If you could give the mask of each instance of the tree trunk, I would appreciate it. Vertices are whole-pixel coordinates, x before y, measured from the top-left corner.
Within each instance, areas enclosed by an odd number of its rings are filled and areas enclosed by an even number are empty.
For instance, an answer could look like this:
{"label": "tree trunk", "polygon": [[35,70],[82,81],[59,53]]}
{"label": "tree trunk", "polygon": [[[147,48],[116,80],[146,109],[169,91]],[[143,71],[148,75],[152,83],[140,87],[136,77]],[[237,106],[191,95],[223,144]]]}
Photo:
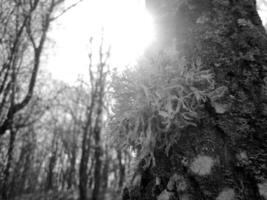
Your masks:
{"label": "tree trunk", "polygon": [[75,188],[75,183],[76,183],[75,179],[76,171],[75,169],[77,156],[77,138],[76,138],[78,133],[76,129],[76,125],[74,125],[72,132],[72,143],[70,155],[70,166],[67,175],[67,188],[68,190],[72,188],[73,185]]}
{"label": "tree trunk", "polygon": [[101,184],[101,171],[102,163],[101,158],[102,154],[102,150],[100,142],[101,141],[100,134],[101,129],[99,128],[97,128],[95,134],[95,142],[96,144],[94,156],[95,160],[94,175],[94,186],[92,196],[92,200],[98,200],[99,193]]}
{"label": "tree trunk", "polygon": [[189,65],[200,63],[203,68],[211,70],[214,74],[216,87],[224,86],[228,89],[220,101],[206,100],[203,104],[202,116],[197,123],[197,127],[189,126],[181,131],[181,137],[171,146],[168,156],[161,148],[154,151],[156,165],[144,170],[140,169],[141,181],[124,191],[124,200],[128,199],[153,200],[151,199],[166,200],[170,199],[227,200],[239,199],[246,200],[255,199],[259,200],[266,199],[267,181],[267,93],[266,89],[267,65],[267,36],[256,10],[256,4],[254,0],[214,0],[154,1],[150,0],[146,3],[156,17],[156,21],[162,31],[162,25],[164,25],[165,37],[162,41],[163,45],[171,45],[175,41],[181,56]]}
{"label": "tree trunk", "polygon": [[46,191],[53,190],[54,188],[54,184],[53,184],[55,180],[54,179],[54,169],[56,165],[57,159],[58,148],[57,133],[55,130],[53,134],[52,146],[52,150],[51,155],[49,160],[48,169],[47,178],[46,187]]}
{"label": "tree trunk", "polygon": [[105,147],[105,158],[103,166],[102,175],[102,179],[101,183],[103,194],[107,193],[106,192],[106,190],[108,186],[108,178],[110,170],[110,158],[108,152],[109,148],[107,147]]}
{"label": "tree trunk", "polygon": [[32,147],[28,147],[30,148],[27,153],[24,164],[22,173],[21,178],[20,184],[18,188],[19,188],[18,190],[18,194],[22,194],[24,192],[25,188],[26,182],[30,173],[33,158],[34,150]]}
{"label": "tree trunk", "polygon": [[95,163],[94,170],[94,187],[92,193],[92,200],[98,200],[99,198],[99,193],[101,185],[101,178],[102,159],[101,161],[102,153],[101,138],[101,134],[103,123],[103,117],[104,97],[104,93],[106,85],[105,84],[106,79],[105,81],[104,69],[106,65],[107,64],[103,62],[102,46],[103,47],[101,43],[100,49],[100,53],[99,72],[99,80],[95,83],[97,83],[96,90],[98,92],[96,95],[96,100],[97,104],[96,115],[93,132],[95,145],[94,154]]}
{"label": "tree trunk", "polygon": [[25,185],[27,177],[28,176],[30,171],[33,158],[34,149],[32,143],[26,142],[21,149],[20,155],[18,160],[15,165],[10,186],[10,192],[13,198],[14,197],[20,195],[24,192]]}
{"label": "tree trunk", "polygon": [[76,147],[72,147],[71,157],[70,160],[70,164],[69,171],[67,175],[67,188],[68,190],[71,189],[74,183],[73,182],[74,179],[73,179],[75,175],[75,171],[76,157]]}
{"label": "tree trunk", "polygon": [[5,200],[9,198],[9,194],[10,188],[9,186],[10,182],[10,171],[13,160],[13,154],[14,148],[16,137],[16,131],[12,128],[10,132],[9,146],[8,150],[7,159],[7,163],[4,172],[4,178],[2,187],[2,191],[1,195],[3,200]]}
{"label": "tree trunk", "polygon": [[95,95],[92,91],[90,110],[87,110],[86,117],[86,123],[83,129],[82,144],[82,151],[80,164],[79,169],[79,186],[80,200],[87,200],[87,196],[88,176],[88,165],[91,148],[92,127],[92,121],[93,111],[95,108]]}
{"label": "tree trunk", "polygon": [[119,166],[119,177],[118,188],[121,189],[122,189],[125,177],[125,166],[122,162],[122,154],[121,150],[119,150],[117,151],[117,155]]}
{"label": "tree trunk", "polygon": [[[86,128],[83,133],[82,146],[82,152],[80,164],[79,171],[79,186],[80,200],[87,200],[87,197],[88,175],[87,171],[88,167],[89,156],[91,147],[90,148],[91,137],[91,133],[88,137],[88,129]],[[88,138],[89,136],[89,140]]]}
{"label": "tree trunk", "polygon": [[52,154],[49,160],[48,172],[47,177],[46,190],[48,191],[53,189],[54,187],[54,183],[53,185],[54,179],[54,170],[57,159],[57,157],[56,152],[52,152]]}

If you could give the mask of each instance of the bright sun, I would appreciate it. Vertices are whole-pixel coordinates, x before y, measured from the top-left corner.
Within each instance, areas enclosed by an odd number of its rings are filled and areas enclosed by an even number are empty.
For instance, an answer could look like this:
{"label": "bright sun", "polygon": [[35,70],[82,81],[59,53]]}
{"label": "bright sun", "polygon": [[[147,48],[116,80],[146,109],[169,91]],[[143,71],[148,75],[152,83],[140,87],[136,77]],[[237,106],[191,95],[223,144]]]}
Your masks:
{"label": "bright sun", "polygon": [[91,36],[97,40],[101,35],[101,30],[104,30],[104,40],[111,45],[111,65],[118,68],[120,70],[125,66],[135,61],[143,53],[145,49],[154,39],[154,29],[152,17],[149,14],[145,8],[145,0],[82,0],[84,1],[71,10],[66,14],[59,18],[57,25],[53,27],[49,37],[55,42],[53,55],[48,55],[47,67],[54,78],[62,80],[66,82],[73,83],[77,78],[77,76],[87,72],[88,58],[88,41]]}

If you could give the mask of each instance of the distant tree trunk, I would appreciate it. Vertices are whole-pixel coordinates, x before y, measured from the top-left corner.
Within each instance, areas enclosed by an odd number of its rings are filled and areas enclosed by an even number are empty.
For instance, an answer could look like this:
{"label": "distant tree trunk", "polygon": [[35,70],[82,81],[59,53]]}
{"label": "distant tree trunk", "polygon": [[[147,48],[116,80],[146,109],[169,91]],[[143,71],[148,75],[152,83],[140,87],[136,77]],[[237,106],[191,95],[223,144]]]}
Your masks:
{"label": "distant tree trunk", "polygon": [[26,142],[21,149],[20,155],[18,160],[15,165],[10,186],[10,192],[13,197],[17,196],[23,193],[28,174],[31,168],[31,165],[33,156],[34,147],[33,149],[33,144],[30,142]]}
{"label": "distant tree trunk", "polygon": [[18,186],[18,194],[22,194],[24,192],[27,179],[30,177],[28,177],[30,174],[31,170],[31,166],[33,159],[33,155],[34,151],[32,147],[32,144],[28,145],[30,146],[26,146],[29,148],[26,153],[23,167],[21,168],[23,169],[22,172],[20,182]]}
{"label": "distant tree trunk", "polygon": [[[101,143],[102,142],[101,137],[102,128],[103,124],[103,119],[104,101],[107,78],[108,70],[107,60],[109,57],[109,50],[105,55],[103,52],[103,37],[99,48],[99,63],[97,66],[97,79],[95,79],[94,89],[95,93],[96,108],[95,113],[95,119],[93,128],[94,144],[95,144],[94,153],[95,164],[94,167],[94,185],[92,193],[92,200],[98,200],[99,198],[99,193],[101,185],[101,175],[102,169],[101,171],[102,165],[102,157],[103,151]],[[92,74],[90,78],[93,78]]]}
{"label": "distant tree trunk", "polygon": [[102,175],[102,179],[101,184],[103,193],[105,194],[106,192],[106,190],[108,186],[108,180],[110,164],[110,158],[108,152],[108,151],[109,150],[107,146],[105,149],[105,158],[103,166]]}
{"label": "distant tree trunk", "polygon": [[80,200],[86,200],[87,198],[87,178],[86,169],[85,162],[87,161],[85,161],[87,156],[83,154],[85,154],[87,153],[83,153],[80,165],[79,176],[79,186]]}
{"label": "distant tree trunk", "polygon": [[49,159],[48,169],[46,185],[46,191],[53,190],[54,188],[54,184],[53,184],[55,180],[54,179],[54,171],[57,160],[58,147],[57,140],[56,132],[54,132],[54,134],[52,144],[52,151],[51,155]]}
{"label": "distant tree trunk", "polygon": [[86,121],[85,125],[83,129],[82,144],[82,152],[80,164],[79,169],[79,186],[80,200],[87,200],[87,196],[88,178],[88,165],[91,148],[91,141],[93,126],[92,127],[93,120],[93,116],[96,102],[95,97],[96,99],[96,93],[93,91],[91,94],[91,101],[90,106],[87,107],[86,114]]}
{"label": "distant tree trunk", "polygon": [[119,189],[122,189],[125,177],[125,165],[123,165],[122,160],[122,154],[121,150],[119,150],[117,151],[117,155],[119,166],[119,170],[118,168],[119,172],[119,180],[118,185]]}
{"label": "distant tree trunk", "polygon": [[88,187],[91,188],[93,187],[94,179],[93,175],[93,171],[95,164],[95,160],[93,156],[91,159],[90,167],[88,171]]}
{"label": "distant tree trunk", "polygon": [[215,101],[208,99],[203,104],[202,116],[197,123],[197,127],[190,126],[181,130],[181,136],[171,147],[168,155],[161,149],[156,149],[154,153],[156,166],[144,170],[140,169],[141,180],[124,192],[124,199],[145,200],[195,199],[202,200],[232,200],[237,199],[248,200],[252,199],[259,200],[266,199],[267,183],[267,92],[266,88],[267,70],[267,36],[261,21],[257,13],[255,0],[211,0],[157,1],[147,0],[148,5],[156,17],[156,22],[162,30],[171,34],[165,35],[164,44],[171,45],[175,41],[181,56],[189,66],[197,62],[201,63],[204,69],[210,69],[215,75],[216,87],[225,86],[228,90],[220,101]]}
{"label": "distant tree trunk", "polygon": [[52,190],[54,185],[53,184],[54,169],[56,162],[57,159],[56,156],[55,152],[53,152],[49,160],[49,164],[48,169],[47,179],[46,190],[49,191],[47,190]]}
{"label": "distant tree trunk", "polygon": [[70,165],[68,169],[67,170],[66,178],[67,190],[71,189],[74,184],[75,176],[75,170],[77,155],[77,133],[78,135],[77,131],[76,124],[75,124],[72,129],[72,144],[70,148],[71,148],[69,158]]}
{"label": "distant tree trunk", "polygon": [[[101,173],[102,163],[101,158],[102,154],[101,139],[100,135],[101,131],[101,128],[99,127],[100,123],[98,123],[99,125],[98,124],[94,133],[95,145],[95,150],[94,157],[95,161],[94,174],[94,186],[92,196],[92,200],[98,200],[99,193],[101,184]],[[102,117],[100,112],[100,117]],[[102,106],[101,104],[101,108],[102,110]]]}
{"label": "distant tree trunk", "polygon": [[4,178],[3,182],[2,191],[1,195],[3,200],[4,200],[8,199],[10,188],[9,186],[10,182],[10,171],[13,160],[13,152],[15,144],[16,136],[16,131],[12,128],[10,131],[9,148],[8,147],[7,159],[7,163],[4,172]]}
{"label": "distant tree trunk", "polygon": [[75,175],[75,171],[76,157],[76,148],[74,147],[72,147],[72,150],[70,162],[70,166],[69,171],[67,175],[67,188],[68,190],[71,189],[71,188],[73,184],[73,179]]}
{"label": "distant tree trunk", "polygon": [[[91,142],[94,142],[94,156],[93,154],[94,162],[94,169],[93,171],[94,185],[92,193],[92,200],[98,200],[98,197],[101,184],[101,173],[102,163],[101,159],[102,155],[101,134],[103,123],[103,112],[105,91],[108,72],[107,61],[109,57],[109,51],[105,55],[103,52],[103,37],[101,43],[99,47],[99,62],[95,67],[92,61],[92,51],[89,55],[89,65],[90,87],[90,104],[87,108],[86,113],[86,123],[84,129],[82,143],[82,153],[80,165],[80,200],[86,200],[86,194],[88,183],[88,167],[89,155],[91,148]],[[92,37],[89,44],[92,45]],[[94,139],[91,141],[91,137]]]}
{"label": "distant tree trunk", "polygon": [[[83,131],[82,146],[82,152],[79,170],[79,184],[80,200],[87,200],[87,195],[88,177],[88,165],[89,157],[91,146],[91,132],[89,135],[89,127],[91,122],[91,118],[89,121],[89,118],[86,126]],[[91,110],[90,113],[92,112]]]}

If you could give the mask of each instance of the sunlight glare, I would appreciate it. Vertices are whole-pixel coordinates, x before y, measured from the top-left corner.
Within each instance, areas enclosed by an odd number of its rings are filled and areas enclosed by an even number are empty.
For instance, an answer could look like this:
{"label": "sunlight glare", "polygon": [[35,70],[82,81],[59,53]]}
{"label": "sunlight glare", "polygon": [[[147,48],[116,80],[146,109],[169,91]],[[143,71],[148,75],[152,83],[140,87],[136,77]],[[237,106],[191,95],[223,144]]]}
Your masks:
{"label": "sunlight glare", "polygon": [[135,60],[139,56],[143,53],[144,49],[150,44],[151,44],[154,38],[153,22],[151,17],[146,10],[143,4],[139,3],[139,4],[135,1],[131,1],[119,0],[118,7],[114,4],[110,3],[110,8],[111,14],[107,11],[105,12],[106,14],[104,25],[106,33],[107,39],[111,44],[114,56],[113,60],[115,64],[121,65],[122,63],[127,64]]}
{"label": "sunlight glare", "polygon": [[77,6],[59,19],[57,27],[53,27],[50,36],[55,42],[54,55],[50,55],[46,65],[54,78],[62,80],[66,82],[72,83],[76,81],[78,75],[82,75],[87,73],[89,46],[88,48],[89,39],[91,36],[96,40],[100,41],[101,30],[104,30],[104,39],[111,47],[111,55],[110,62],[111,66],[117,68],[120,72],[125,66],[134,62],[138,57],[142,55],[145,49],[152,43],[155,38],[153,21],[145,7],[145,0],[85,0]]}

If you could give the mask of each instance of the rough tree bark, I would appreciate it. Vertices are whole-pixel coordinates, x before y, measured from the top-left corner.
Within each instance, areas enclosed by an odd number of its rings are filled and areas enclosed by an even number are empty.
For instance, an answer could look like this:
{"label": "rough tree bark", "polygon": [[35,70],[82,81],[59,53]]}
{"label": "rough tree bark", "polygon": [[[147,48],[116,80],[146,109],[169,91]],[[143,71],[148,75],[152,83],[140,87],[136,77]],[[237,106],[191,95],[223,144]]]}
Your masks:
{"label": "rough tree bark", "polygon": [[203,114],[196,127],[191,126],[184,129],[180,138],[171,148],[168,157],[162,149],[155,149],[156,166],[137,173],[141,173],[141,181],[134,181],[134,185],[124,190],[123,199],[142,200],[194,199],[201,200],[207,199],[226,200],[240,199],[245,200],[266,198],[267,184],[267,93],[266,89],[267,79],[267,36],[261,21],[256,10],[256,0],[188,0],[180,1],[170,0],[166,1],[148,0],[147,5],[157,18],[156,20],[161,30],[159,35],[164,35],[163,45],[173,45],[173,41],[182,56],[189,64],[200,60],[204,67],[214,72],[216,86],[227,86],[227,91],[219,103],[208,100],[203,103]]}

